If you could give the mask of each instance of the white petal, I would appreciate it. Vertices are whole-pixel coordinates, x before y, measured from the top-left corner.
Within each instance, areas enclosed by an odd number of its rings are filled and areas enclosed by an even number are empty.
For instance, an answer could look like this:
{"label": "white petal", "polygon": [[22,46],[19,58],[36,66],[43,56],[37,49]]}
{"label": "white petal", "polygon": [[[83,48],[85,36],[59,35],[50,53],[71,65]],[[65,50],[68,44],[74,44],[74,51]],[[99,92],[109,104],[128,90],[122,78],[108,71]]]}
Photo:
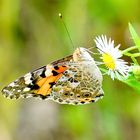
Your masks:
{"label": "white petal", "polygon": [[[106,53],[110,55],[115,62],[115,70],[109,69],[109,67],[107,68],[110,70],[108,70],[107,74],[110,75],[113,80],[114,80],[115,76],[119,79],[120,79],[122,74],[123,77],[127,76],[129,70],[129,66],[126,64],[128,63],[123,60],[119,58],[123,57],[122,56],[120,49],[119,51],[120,44],[115,47],[114,42],[115,41],[110,39],[112,38],[106,39],[108,38],[104,35],[100,35],[102,36],[95,37],[97,38],[94,40],[96,44],[98,51],[102,54]],[[102,60],[102,57],[101,58]]]}

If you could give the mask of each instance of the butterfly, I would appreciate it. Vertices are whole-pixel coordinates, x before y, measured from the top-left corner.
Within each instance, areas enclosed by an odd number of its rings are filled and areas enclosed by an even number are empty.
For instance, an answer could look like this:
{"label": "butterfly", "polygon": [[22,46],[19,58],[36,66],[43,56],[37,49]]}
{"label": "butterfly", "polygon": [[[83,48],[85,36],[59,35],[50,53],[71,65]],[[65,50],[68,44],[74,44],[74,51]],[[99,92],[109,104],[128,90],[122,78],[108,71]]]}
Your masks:
{"label": "butterfly", "polygon": [[16,98],[16,99],[21,97],[25,98],[32,97],[36,98],[38,97],[42,99],[49,99],[62,104],[71,104],[73,105],[88,104],[96,101],[105,95],[102,89],[102,79],[103,81],[102,75],[94,60],[86,48],[84,48],[80,47],[75,50],[73,54],[59,60],[53,62],[47,65],[28,73],[8,85],[2,89],[2,93],[7,97],[12,98],[10,99]]}

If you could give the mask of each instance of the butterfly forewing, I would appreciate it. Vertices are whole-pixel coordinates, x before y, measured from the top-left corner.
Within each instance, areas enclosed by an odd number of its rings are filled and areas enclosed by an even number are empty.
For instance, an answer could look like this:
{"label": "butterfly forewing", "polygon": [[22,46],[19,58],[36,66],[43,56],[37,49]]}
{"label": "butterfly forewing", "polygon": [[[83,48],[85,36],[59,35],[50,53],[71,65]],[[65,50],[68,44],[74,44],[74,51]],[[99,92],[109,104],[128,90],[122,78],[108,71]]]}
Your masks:
{"label": "butterfly forewing", "polygon": [[52,88],[56,83],[62,75],[62,74],[67,68],[64,64],[58,65],[52,65],[52,64],[40,68],[32,72],[30,72],[11,83],[7,86],[3,88],[2,93],[7,97],[12,98],[10,99],[14,98],[25,97],[23,98],[30,97],[41,97],[42,99],[49,98],[50,96],[51,90]]}

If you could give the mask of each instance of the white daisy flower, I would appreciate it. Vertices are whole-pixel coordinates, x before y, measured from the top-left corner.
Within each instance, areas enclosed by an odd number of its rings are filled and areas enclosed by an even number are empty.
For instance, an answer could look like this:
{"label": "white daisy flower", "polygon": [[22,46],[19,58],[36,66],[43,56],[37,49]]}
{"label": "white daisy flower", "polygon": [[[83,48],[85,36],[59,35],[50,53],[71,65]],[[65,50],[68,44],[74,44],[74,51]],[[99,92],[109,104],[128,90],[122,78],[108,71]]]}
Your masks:
{"label": "white daisy flower", "polygon": [[122,74],[123,77],[126,77],[128,73],[129,67],[125,61],[119,58],[123,57],[122,56],[122,55],[121,51],[119,49],[120,45],[117,45],[115,48],[114,41],[111,40],[111,38],[107,39],[107,37],[102,35],[102,36],[95,37],[97,38],[95,40],[96,46],[98,50],[101,54],[102,55],[101,59],[102,59],[105,65],[108,69],[108,70],[107,74],[110,75],[113,80],[116,76],[119,80],[120,79]]}

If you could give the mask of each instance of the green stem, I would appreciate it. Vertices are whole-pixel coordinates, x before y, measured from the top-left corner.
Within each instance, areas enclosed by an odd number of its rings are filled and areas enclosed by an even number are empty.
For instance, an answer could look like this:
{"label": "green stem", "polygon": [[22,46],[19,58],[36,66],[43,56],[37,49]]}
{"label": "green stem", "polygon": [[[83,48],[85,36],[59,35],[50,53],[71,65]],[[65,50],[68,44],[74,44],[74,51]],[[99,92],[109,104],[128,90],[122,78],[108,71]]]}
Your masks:
{"label": "green stem", "polygon": [[125,53],[126,53],[135,49],[137,49],[137,47],[136,46],[132,46],[132,47],[126,49],[120,52],[125,55]]}
{"label": "green stem", "polygon": [[140,55],[140,53],[135,53],[130,55],[133,57],[139,57]]}
{"label": "green stem", "polygon": [[128,53],[123,54],[130,57],[140,57],[140,53],[133,53],[135,54],[130,53],[126,52]]}
{"label": "green stem", "polygon": [[128,53],[123,54],[130,57],[133,55],[133,54],[126,52]]}
{"label": "green stem", "polygon": [[136,59],[136,57],[140,57],[140,53],[135,53],[133,54],[128,51],[131,51],[135,49],[137,49],[137,47],[136,46],[132,46],[132,47],[126,49],[122,51],[122,54],[127,56],[131,57],[131,58],[134,63],[135,64],[139,65]]}
{"label": "green stem", "polygon": [[131,57],[131,58],[134,63],[134,64],[139,65],[136,59],[134,58],[136,57]]}

